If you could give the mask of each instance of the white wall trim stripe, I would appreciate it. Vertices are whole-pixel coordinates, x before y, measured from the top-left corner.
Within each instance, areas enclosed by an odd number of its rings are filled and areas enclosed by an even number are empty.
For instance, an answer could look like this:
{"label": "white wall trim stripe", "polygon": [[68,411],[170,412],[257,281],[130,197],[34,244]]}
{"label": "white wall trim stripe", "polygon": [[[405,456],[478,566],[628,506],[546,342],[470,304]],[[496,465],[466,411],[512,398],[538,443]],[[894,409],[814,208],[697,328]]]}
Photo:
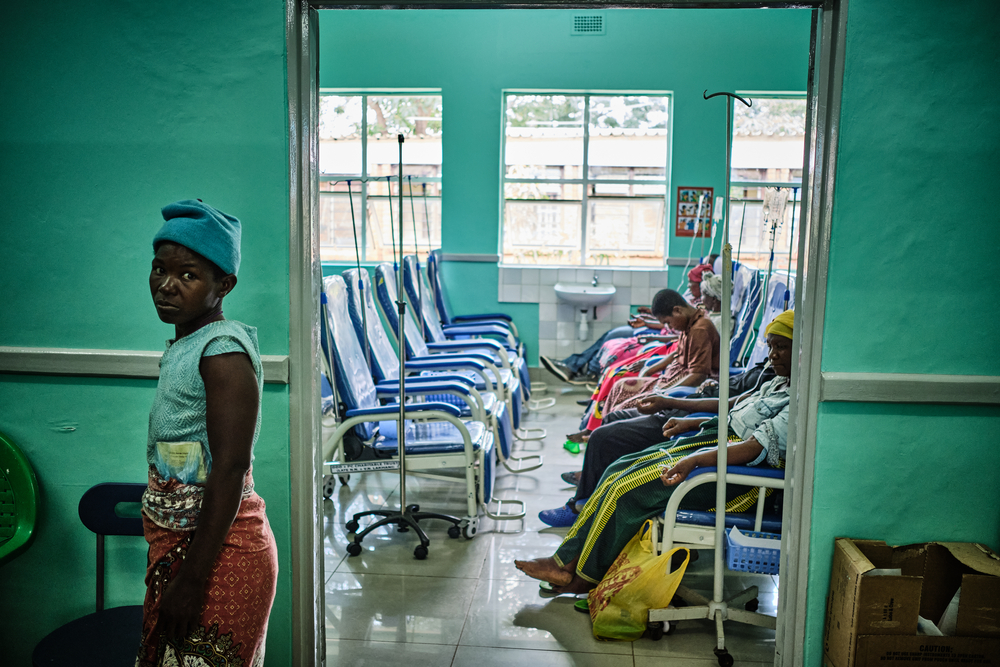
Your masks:
{"label": "white wall trim stripe", "polygon": [[[0,373],[133,378],[159,378],[159,362],[162,352],[147,351],[93,349],[46,348],[0,346]],[[278,384],[289,384],[289,366],[288,355],[261,355],[265,383]]]}
{"label": "white wall trim stripe", "polygon": [[912,403],[917,404],[957,404],[1000,405],[1000,376],[908,374],[823,372],[821,376],[820,402]]}

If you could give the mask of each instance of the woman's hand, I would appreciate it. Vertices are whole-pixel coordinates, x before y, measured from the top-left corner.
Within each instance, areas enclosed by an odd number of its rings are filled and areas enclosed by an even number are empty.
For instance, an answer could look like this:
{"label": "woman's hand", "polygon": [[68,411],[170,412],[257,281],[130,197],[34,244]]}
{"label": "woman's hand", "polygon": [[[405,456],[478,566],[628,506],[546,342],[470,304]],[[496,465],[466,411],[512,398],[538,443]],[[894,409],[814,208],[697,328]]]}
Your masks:
{"label": "woman's hand", "polygon": [[663,425],[662,436],[668,439],[685,432],[697,429],[701,425],[701,420],[697,419],[685,419],[671,418]]}
{"label": "woman's hand", "polygon": [[646,322],[641,316],[637,315],[632,315],[628,321],[628,325],[634,329],[642,328],[646,326]]}
{"label": "woman's hand", "polygon": [[631,373],[638,373],[644,368],[645,364],[645,360],[638,360],[640,361],[635,361],[629,364],[625,367],[625,371]]}
{"label": "woman's hand", "polygon": [[661,474],[660,479],[665,486],[674,486],[684,481],[697,466],[694,458],[689,456],[682,459],[675,465],[670,468],[664,468]]}
{"label": "woman's hand", "polygon": [[697,392],[704,392],[718,387],[718,381],[712,379],[708,379],[701,383],[697,388]]}
{"label": "woman's hand", "polygon": [[642,306],[641,306],[637,308],[639,314],[652,315],[652,311],[650,307]]}
{"label": "woman's hand", "polygon": [[187,576],[181,570],[176,578],[169,582],[163,592],[160,605],[160,613],[154,633],[161,632],[170,640],[176,643],[188,636],[197,628],[200,622],[206,587],[206,582]]}
{"label": "woman's hand", "polygon": [[641,399],[636,406],[639,412],[643,414],[653,414],[670,408],[672,403],[670,398],[654,395],[650,395]]}

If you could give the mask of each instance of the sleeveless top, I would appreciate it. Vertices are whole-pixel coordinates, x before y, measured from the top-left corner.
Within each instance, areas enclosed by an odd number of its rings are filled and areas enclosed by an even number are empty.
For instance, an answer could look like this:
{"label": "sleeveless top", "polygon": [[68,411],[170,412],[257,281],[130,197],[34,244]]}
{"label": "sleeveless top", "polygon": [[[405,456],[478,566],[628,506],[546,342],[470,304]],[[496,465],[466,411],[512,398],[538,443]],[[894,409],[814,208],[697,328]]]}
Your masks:
{"label": "sleeveless top", "polygon": [[[169,528],[192,530],[196,524],[203,487],[169,478],[165,470],[157,468],[157,443],[200,442],[205,476],[210,471],[212,460],[207,431],[205,387],[199,369],[202,357],[241,351],[249,356],[258,384],[258,410],[251,448],[251,462],[261,423],[260,404],[262,399],[263,379],[256,329],[237,321],[223,320],[210,323],[185,337],[166,341],[167,348],[160,361],[160,374],[156,393],[150,413],[147,446],[147,461],[150,466],[150,487],[143,499],[144,511],[154,522]],[[164,496],[159,492],[164,485],[170,486],[170,492]],[[252,493],[252,478],[248,475],[249,487],[244,494]]]}

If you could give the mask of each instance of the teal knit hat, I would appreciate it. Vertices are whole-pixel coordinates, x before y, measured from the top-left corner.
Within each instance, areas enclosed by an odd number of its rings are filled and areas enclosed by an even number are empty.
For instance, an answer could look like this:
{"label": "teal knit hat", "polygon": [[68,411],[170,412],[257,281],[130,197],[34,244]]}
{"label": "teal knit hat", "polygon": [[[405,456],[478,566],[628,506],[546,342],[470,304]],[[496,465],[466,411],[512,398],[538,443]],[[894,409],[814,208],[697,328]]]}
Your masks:
{"label": "teal knit hat", "polygon": [[196,252],[215,264],[227,274],[237,274],[240,263],[241,224],[238,219],[208,205],[199,200],[182,200],[163,207],[161,212],[165,222],[153,239],[154,252],[162,242],[170,241],[186,247]]}

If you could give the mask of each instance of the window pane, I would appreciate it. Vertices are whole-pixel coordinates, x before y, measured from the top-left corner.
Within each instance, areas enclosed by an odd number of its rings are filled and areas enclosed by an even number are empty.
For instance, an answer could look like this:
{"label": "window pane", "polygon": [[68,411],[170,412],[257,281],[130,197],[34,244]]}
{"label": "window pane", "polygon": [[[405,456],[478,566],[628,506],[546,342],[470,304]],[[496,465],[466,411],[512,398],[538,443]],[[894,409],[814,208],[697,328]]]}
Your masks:
{"label": "window pane", "polygon": [[[403,149],[404,179],[407,173],[439,177],[442,153],[442,98],[438,96],[369,96],[367,100],[368,110],[368,158],[367,162],[368,174],[372,176],[395,175],[398,171],[399,153],[398,134],[402,133],[405,139]],[[417,171],[410,170],[417,166]]]}
{"label": "window pane", "polygon": [[504,187],[505,199],[539,200],[582,200],[583,184],[551,183],[508,183]]}
{"label": "window pane", "polygon": [[629,179],[649,179],[664,180],[666,175],[667,139],[669,115],[668,98],[651,96],[592,96],[590,100],[590,111],[588,161],[590,178]]}
{"label": "window pane", "polygon": [[731,173],[732,181],[793,182],[800,183],[802,176],[806,98],[781,99],[761,97],[753,99],[753,106],[749,108],[735,101]]}
{"label": "window pane", "polygon": [[354,223],[352,225],[351,202],[348,198],[345,183],[342,192],[321,192],[319,198],[320,216],[320,232],[321,260],[326,261],[348,261],[352,263],[356,261],[354,238],[355,224],[359,240],[361,234],[360,203],[360,191],[355,189],[353,198],[354,210]]}
{"label": "window pane", "polygon": [[319,135],[320,141],[320,152],[319,167],[322,174],[361,175],[362,150],[361,146],[362,116],[361,96],[321,95],[320,100]]}
{"label": "window pane", "polygon": [[588,199],[588,229],[587,264],[597,264],[639,266],[662,266],[664,250],[664,199],[632,199],[623,198],[619,199]]}
{"label": "window pane", "polygon": [[583,141],[584,97],[560,95],[506,95],[505,152],[506,176],[513,178],[543,178],[580,179],[583,160]]}
{"label": "window pane", "polygon": [[[763,201],[765,190],[775,188],[748,188],[733,186],[730,196],[730,240],[735,258],[749,266],[766,270],[770,259],[772,219],[765,215]],[[794,212],[795,235],[801,219],[801,189],[782,188],[788,192],[788,200],[775,231],[773,269],[785,269],[789,266],[788,259],[790,250],[792,254],[792,267],[797,264],[798,248],[790,245]]]}
{"label": "window pane", "polygon": [[[320,99],[320,191],[331,195],[322,195],[320,211],[321,256],[324,261],[355,261],[353,230],[350,225],[346,178],[358,179],[351,183],[359,239],[365,247],[363,259],[367,262],[393,260],[392,232],[399,234],[398,134],[403,133],[406,139],[403,146],[403,223],[404,252],[413,253],[415,215],[417,246],[423,257],[431,247],[440,247],[442,100],[440,95],[324,95]],[[361,211],[361,189],[367,193],[367,211]],[[362,164],[362,136],[368,149],[366,165]],[[392,230],[390,226],[389,189],[392,195]],[[390,184],[385,179],[386,175],[395,180]]]}
{"label": "window pane", "polygon": [[503,263],[512,264],[575,265],[580,261],[581,206],[579,202],[545,201],[509,201],[505,201]]}

